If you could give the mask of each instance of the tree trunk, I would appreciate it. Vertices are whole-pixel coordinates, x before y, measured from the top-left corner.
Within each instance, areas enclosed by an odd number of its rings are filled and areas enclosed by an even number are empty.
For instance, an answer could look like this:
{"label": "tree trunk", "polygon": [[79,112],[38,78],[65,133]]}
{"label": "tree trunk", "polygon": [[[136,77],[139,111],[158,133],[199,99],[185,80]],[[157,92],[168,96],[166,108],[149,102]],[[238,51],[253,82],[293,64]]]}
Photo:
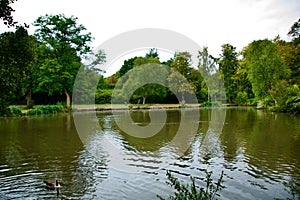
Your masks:
{"label": "tree trunk", "polygon": [[30,106],[31,98],[31,90],[30,88],[26,95],[26,107],[29,108],[30,108],[31,104]]}
{"label": "tree trunk", "polygon": [[69,110],[70,106],[70,96],[66,88],[64,88],[65,93],[66,97],[66,108],[68,108]]}
{"label": "tree trunk", "polygon": [[146,100],[146,97],[143,97],[143,103],[141,104],[145,104]]}

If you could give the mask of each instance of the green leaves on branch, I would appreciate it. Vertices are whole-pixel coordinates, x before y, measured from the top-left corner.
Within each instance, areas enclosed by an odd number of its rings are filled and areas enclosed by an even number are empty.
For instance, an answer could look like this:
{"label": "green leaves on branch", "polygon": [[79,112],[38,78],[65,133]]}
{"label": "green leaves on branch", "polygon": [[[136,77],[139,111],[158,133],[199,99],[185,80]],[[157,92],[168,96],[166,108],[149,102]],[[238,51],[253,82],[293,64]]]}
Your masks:
{"label": "green leaves on branch", "polygon": [[[173,196],[169,196],[168,199],[171,200],[210,200],[215,199],[219,194],[217,193],[225,187],[222,185],[223,181],[223,176],[224,174],[222,170],[222,172],[219,179],[215,182],[213,182],[212,176],[212,172],[207,172],[206,170],[206,187],[200,187],[196,185],[194,177],[190,177],[191,183],[189,184],[182,184],[179,180],[179,179],[174,177],[169,170],[168,172],[167,170],[167,175],[168,179],[167,184],[173,187],[176,191]],[[159,199],[163,200],[165,199],[158,195]]]}
{"label": "green leaves on branch", "polygon": [[78,55],[83,55],[91,52],[89,44],[92,40],[91,33],[86,32],[86,28],[82,25],[77,23],[77,18],[73,16],[67,17],[62,14],[58,15],[47,15],[39,17],[34,23],[33,25],[37,27],[36,33],[35,34],[37,38],[40,42],[45,43],[59,56],[64,53],[65,48],[70,48],[75,50]]}

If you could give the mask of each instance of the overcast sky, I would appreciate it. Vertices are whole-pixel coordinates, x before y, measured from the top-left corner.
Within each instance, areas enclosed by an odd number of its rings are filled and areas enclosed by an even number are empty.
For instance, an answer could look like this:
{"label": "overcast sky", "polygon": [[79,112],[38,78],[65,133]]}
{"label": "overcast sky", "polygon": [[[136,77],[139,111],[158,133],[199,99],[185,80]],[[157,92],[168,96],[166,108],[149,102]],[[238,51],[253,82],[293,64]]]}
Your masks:
{"label": "overcast sky", "polygon": [[[113,36],[117,35],[123,32],[141,28],[160,28],[172,30],[180,33],[188,37],[196,42],[201,46],[208,46],[210,53],[217,57],[221,52],[221,45],[227,43],[234,45],[240,50],[255,39],[263,39],[267,38],[272,39],[279,34],[282,39],[287,39],[286,35],[292,25],[300,16],[300,0],[189,0],[185,1],[181,0],[154,0],[150,1],[136,0],[111,0],[107,1],[95,0],[19,0],[11,6],[17,11],[13,14],[15,20],[22,23],[32,24],[39,16],[47,14],[56,14],[63,13],[67,16],[73,15],[79,18],[79,23],[84,25],[87,29],[94,36],[93,46],[96,47]],[[0,29],[0,33],[8,30],[1,22]],[[35,29],[32,25],[29,30],[32,35]]]}

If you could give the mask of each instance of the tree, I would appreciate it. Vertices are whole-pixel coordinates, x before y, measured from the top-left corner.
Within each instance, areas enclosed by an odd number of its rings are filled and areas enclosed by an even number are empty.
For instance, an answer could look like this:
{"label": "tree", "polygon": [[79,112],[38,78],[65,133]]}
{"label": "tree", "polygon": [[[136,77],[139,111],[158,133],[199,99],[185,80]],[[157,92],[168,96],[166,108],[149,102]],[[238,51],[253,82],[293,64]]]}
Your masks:
{"label": "tree", "polygon": [[222,81],[220,76],[218,72],[218,69],[216,59],[211,56],[208,51],[208,47],[204,47],[201,51],[198,51],[198,55],[197,57],[199,61],[198,64],[198,68],[204,80],[205,84],[203,84],[203,87],[207,87],[207,98],[209,102],[210,100],[211,102],[212,96],[216,102],[218,100],[217,99],[222,101],[225,100],[225,95],[223,89]]}
{"label": "tree", "polygon": [[232,76],[233,81],[236,91],[236,96],[237,94],[235,101],[238,105],[245,105],[249,103],[249,100],[254,98],[254,95],[252,90],[252,86],[248,78],[248,71],[242,61],[240,61],[239,68],[235,73],[233,77]]}
{"label": "tree", "polygon": [[11,27],[15,26],[17,22],[14,22],[12,15],[12,12],[16,11],[9,5],[15,2],[17,0],[1,0],[0,3],[0,19],[2,19],[5,25],[9,27]]}
{"label": "tree", "polygon": [[145,63],[147,64],[140,65],[134,68],[127,73],[126,76],[122,76],[117,85],[115,90],[121,90],[121,96],[123,96],[128,100],[134,95],[138,97],[142,97],[143,101],[142,103],[145,104],[148,97],[154,96],[158,96],[163,99],[166,95],[166,90],[164,86],[168,73],[167,68],[156,63]]}
{"label": "tree", "polygon": [[[151,68],[151,64],[160,64],[159,58],[157,53],[154,49],[150,49],[149,53],[148,53],[143,57],[135,57],[133,61],[133,67],[134,69],[132,73],[129,73],[129,76],[124,76],[121,80],[125,82],[124,86],[127,91],[132,90],[132,88],[136,86],[135,85],[139,83],[143,83],[145,80],[149,80],[148,82],[150,81],[149,77],[144,77],[146,76],[150,76],[150,71],[148,67],[146,67],[148,63]],[[166,96],[166,89],[162,86],[157,84],[149,83],[150,84],[141,85],[133,94],[133,96],[140,97],[143,99],[142,104],[145,104],[148,97],[159,96],[162,98]],[[153,74],[152,80],[156,80],[155,76],[152,72],[151,74]],[[162,71],[164,71],[163,68]]]}
{"label": "tree", "polygon": [[124,61],[122,66],[119,71],[119,73],[120,77],[124,75],[125,74],[134,67],[134,62],[137,57],[133,57],[133,58],[128,59]]}
{"label": "tree", "polygon": [[0,115],[4,115],[7,114],[7,108],[9,104],[13,102],[16,98],[22,97],[29,87],[30,82],[29,79],[32,71],[31,67],[35,56],[35,38],[29,36],[26,29],[22,26],[18,26],[15,32],[7,32],[0,35],[0,79],[1,77],[0,86]]}
{"label": "tree", "polygon": [[153,48],[151,48],[147,54],[146,52],[145,58],[157,58],[159,61],[159,55],[157,51],[157,49]]}
{"label": "tree", "polygon": [[263,100],[267,97],[270,97],[269,92],[276,84],[278,81],[287,77],[288,73],[286,66],[282,64],[281,56],[275,43],[269,40],[265,39],[266,40],[260,40],[252,42],[251,44],[247,46],[243,53],[244,58],[244,62],[247,68],[249,81],[251,82],[253,91],[258,100]]}
{"label": "tree", "polygon": [[88,44],[92,41],[91,33],[87,32],[85,26],[77,24],[77,18],[73,16],[69,17],[65,17],[62,13],[58,15],[47,15],[39,17],[34,23],[37,28],[35,34],[37,38],[44,46],[48,48],[47,52],[48,54],[41,65],[42,72],[40,78],[39,90],[48,91],[49,96],[54,92],[65,93],[66,97],[66,107],[70,108],[70,96],[76,75],[81,65],[81,58],[91,52],[91,50]]}
{"label": "tree", "polygon": [[171,90],[178,94],[181,94],[181,98],[180,101],[184,103],[185,103],[186,99],[183,97],[188,94],[193,94],[196,89],[196,84],[191,85],[189,82],[188,78],[192,77],[191,75],[193,71],[191,67],[192,62],[191,58],[191,54],[188,52],[179,52],[174,55],[174,59],[170,62],[170,67],[175,71],[171,71],[168,77],[168,86],[173,89]]}
{"label": "tree", "polygon": [[294,42],[298,44],[300,43],[300,17],[297,22],[294,23],[290,29],[290,32],[289,30],[288,35],[292,37]]}
{"label": "tree", "polygon": [[237,96],[233,78],[236,71],[239,68],[238,63],[236,48],[229,44],[226,44],[222,45],[222,52],[221,56],[218,61],[219,65],[219,70],[222,76],[222,78],[224,82],[224,88],[225,86],[227,100],[231,103],[235,98]]}

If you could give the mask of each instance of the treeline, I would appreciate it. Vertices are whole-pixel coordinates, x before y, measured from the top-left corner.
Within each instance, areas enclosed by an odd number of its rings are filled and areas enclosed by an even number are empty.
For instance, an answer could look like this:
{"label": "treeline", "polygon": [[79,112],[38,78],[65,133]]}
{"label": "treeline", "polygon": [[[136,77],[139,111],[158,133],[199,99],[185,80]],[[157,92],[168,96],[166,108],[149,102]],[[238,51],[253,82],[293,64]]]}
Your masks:
{"label": "treeline", "polygon": [[[158,52],[154,48],[143,57],[135,57],[125,60],[120,70],[110,77],[105,78],[101,78],[96,95],[96,103],[110,103],[112,94],[117,82],[134,68],[147,63],[155,63],[165,65],[177,71],[186,78],[196,95],[199,103],[214,101],[214,92],[211,88],[207,87],[208,78],[202,76],[206,73],[215,69],[210,66],[217,66],[217,71],[210,74],[211,77],[216,74],[220,75],[225,88],[227,104],[236,105],[254,105],[260,108],[267,108],[276,111],[298,113],[300,109],[300,52],[300,18],[299,21],[295,22],[288,33],[291,39],[289,42],[282,40],[278,37],[272,40],[266,39],[254,41],[245,47],[241,52],[237,52],[235,47],[230,44],[226,44],[222,45],[222,54],[218,57],[212,57],[208,52],[207,46],[198,52],[199,63],[193,64],[197,66],[192,67],[190,52],[179,52],[175,53],[174,57],[164,62],[160,62]],[[134,92],[130,99],[130,103],[178,103],[176,96],[168,88],[150,85],[146,85]],[[182,92],[188,92],[189,88],[184,85],[178,85],[176,88]],[[173,78],[180,82],[180,77],[175,77],[169,74],[167,80],[168,81]],[[135,82],[143,82],[136,76],[131,75],[129,79],[135,79]],[[209,58],[211,63],[202,63]],[[215,83],[219,79],[213,79]],[[179,99],[180,102],[185,99]]]}
{"label": "treeline", "polygon": [[[90,44],[93,38],[83,25],[77,24],[77,18],[73,16],[69,17],[62,15],[47,15],[39,17],[33,24],[36,28],[35,35],[29,35],[26,26],[17,25],[14,31],[2,33],[0,39],[0,115],[6,115],[10,113],[9,105],[25,104],[29,109],[34,105],[63,103],[65,107],[70,108],[74,83],[79,69],[83,66],[88,79],[82,81],[79,86],[88,88],[91,83],[89,79],[99,80],[95,97],[96,103],[110,103],[112,94],[118,81],[122,80],[127,92],[134,89],[132,82],[137,83],[141,82],[145,79],[155,75],[144,76],[137,75],[137,67],[149,64],[155,64],[168,67],[160,71],[165,71],[166,84],[148,84],[136,89],[130,97],[126,97],[126,92],[119,93],[119,101],[122,102],[129,98],[129,103],[185,103],[185,96],[176,97],[177,92],[188,95],[194,92],[199,103],[210,102],[223,99],[218,91],[208,85],[214,85],[217,79],[209,78],[219,75],[224,85],[227,103],[234,105],[257,105],[261,107],[268,107],[278,111],[300,112],[300,92],[299,88],[300,82],[300,21],[295,22],[288,33],[292,41],[284,41],[278,37],[273,40],[266,39],[254,41],[244,48],[241,52],[237,52],[235,47],[230,44],[222,45],[222,54],[218,57],[213,57],[209,54],[207,46],[200,50],[198,55],[199,63],[191,63],[191,56],[189,52],[176,52],[174,56],[165,62],[161,62],[158,53],[155,49],[151,49],[145,56],[135,57],[125,60],[120,70],[113,75],[105,78],[101,75],[101,71],[97,66],[103,64],[106,56],[103,50],[93,54]],[[90,64],[84,66],[82,61],[90,58]],[[181,82],[183,76],[189,83]],[[173,72],[167,71],[172,68]],[[82,97],[84,102],[84,93]]]}

